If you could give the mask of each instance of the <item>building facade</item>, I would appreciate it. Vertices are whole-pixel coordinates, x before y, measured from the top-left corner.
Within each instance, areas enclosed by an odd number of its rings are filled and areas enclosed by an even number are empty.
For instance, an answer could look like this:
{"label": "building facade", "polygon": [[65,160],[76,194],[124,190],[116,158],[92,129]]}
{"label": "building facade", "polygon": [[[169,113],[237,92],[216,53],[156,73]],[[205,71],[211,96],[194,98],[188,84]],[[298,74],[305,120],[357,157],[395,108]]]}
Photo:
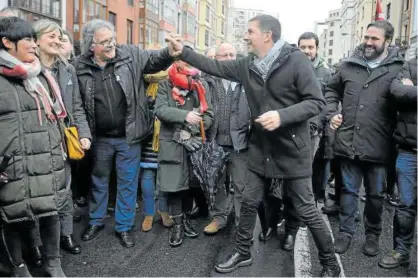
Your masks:
{"label": "building facade", "polygon": [[247,55],[247,46],[244,40],[244,35],[247,30],[248,21],[255,16],[264,13],[264,11],[260,10],[246,9],[236,8],[232,8],[233,20],[232,40],[231,42],[235,47],[238,53],[236,54]]}
{"label": "building facade", "polygon": [[355,10],[356,4],[356,0],[342,0],[341,7],[341,13],[340,11],[341,19],[341,48],[342,58],[350,57],[355,47],[355,42],[356,42],[354,34],[355,27],[356,21]]}
{"label": "building facade", "polygon": [[64,0],[0,0],[0,9],[10,6],[17,8],[21,17],[31,22],[41,19],[49,19],[54,21],[58,23],[62,26],[65,26],[66,16],[65,7],[66,1]]}
{"label": "building facade", "polygon": [[328,17],[326,20],[327,25],[326,36],[324,37],[325,41],[323,41],[324,45],[323,57],[328,64],[331,65],[338,63],[343,56],[342,54],[341,37],[341,22],[340,9],[336,9],[334,10],[330,10]]}

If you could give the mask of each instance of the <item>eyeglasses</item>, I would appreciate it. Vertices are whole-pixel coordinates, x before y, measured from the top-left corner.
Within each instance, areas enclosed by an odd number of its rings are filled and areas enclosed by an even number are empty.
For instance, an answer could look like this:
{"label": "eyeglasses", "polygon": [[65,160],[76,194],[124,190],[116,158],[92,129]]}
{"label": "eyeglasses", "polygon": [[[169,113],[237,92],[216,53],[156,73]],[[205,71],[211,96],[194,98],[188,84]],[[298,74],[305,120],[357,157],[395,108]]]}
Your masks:
{"label": "eyeglasses", "polygon": [[234,53],[225,53],[221,54],[217,54],[215,55],[219,57],[223,57],[225,58],[229,56],[229,57],[234,58],[236,57],[236,54]]}
{"label": "eyeglasses", "polygon": [[113,45],[116,41],[116,38],[114,37],[110,37],[112,38],[99,42],[94,42],[93,40],[93,43],[101,45],[104,47],[108,47]]}

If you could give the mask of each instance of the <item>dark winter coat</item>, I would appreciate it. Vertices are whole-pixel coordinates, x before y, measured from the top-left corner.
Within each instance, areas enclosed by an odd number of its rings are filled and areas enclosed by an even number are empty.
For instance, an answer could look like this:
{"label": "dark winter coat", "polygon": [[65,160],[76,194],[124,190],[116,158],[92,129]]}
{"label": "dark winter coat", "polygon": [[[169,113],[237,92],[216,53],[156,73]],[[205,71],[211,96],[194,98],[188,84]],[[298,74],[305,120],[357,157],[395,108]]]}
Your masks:
{"label": "dark winter coat", "polygon": [[[244,58],[233,61],[219,61],[210,59],[196,53],[185,46],[181,55],[181,59],[209,74],[240,83],[244,86],[251,112],[252,127],[250,133],[248,156],[250,158],[248,164],[249,169],[267,178],[285,178],[292,179],[309,177],[312,173],[312,159],[310,147],[309,119],[319,114],[325,105],[319,84],[315,75],[312,63],[300,50],[285,43],[280,54],[274,62],[264,81],[254,66],[255,55],[250,55]],[[281,123],[279,128],[271,132],[264,130],[260,124],[254,122],[260,115],[271,110],[275,110],[279,112]]]}
{"label": "dark winter coat", "polygon": [[[391,87],[391,93],[395,98],[397,103],[398,117],[396,128],[394,136],[396,141],[400,148],[408,149],[408,150],[417,148],[417,59],[413,58],[405,63],[402,69],[399,73],[396,79],[393,80]],[[402,78],[408,78],[413,82],[414,86],[402,84]]]}
{"label": "dark winter coat", "polygon": [[[186,130],[192,133],[193,136],[200,136],[200,130],[199,125],[191,125],[185,122],[187,114],[199,105],[197,93],[192,91],[185,99],[184,105],[179,105],[174,99],[171,92],[172,88],[170,81],[164,81],[159,84],[159,88],[155,106],[155,112],[156,116],[161,122],[161,127],[159,139],[158,167],[157,176],[157,188],[162,191],[169,192],[176,192],[188,189],[190,185],[191,175],[191,166],[189,160],[188,153],[183,145],[173,140],[174,132],[181,130]],[[206,91],[206,98],[209,108],[204,114],[203,118],[204,124],[204,129],[208,130],[212,124],[214,115],[213,111],[210,92],[204,84]]]}
{"label": "dark winter coat", "polygon": [[0,163],[7,156],[11,157],[5,170],[10,179],[9,183],[0,185],[0,212],[2,220],[7,223],[26,221],[57,214],[58,202],[57,194],[62,194],[65,190],[65,175],[62,140],[58,125],[47,120],[43,108],[41,112],[43,125],[39,124],[37,106],[34,98],[25,90],[22,80],[6,78],[0,74],[0,129],[1,133],[0,148]]}
{"label": "dark winter coat", "polygon": [[[144,85],[143,74],[154,73],[166,69],[174,61],[170,56],[167,48],[160,51],[146,51],[132,45],[119,45],[116,50],[116,61],[114,67],[114,73],[117,79],[120,83],[125,95],[127,103],[126,124],[126,137],[129,144],[137,143],[148,136],[152,131],[152,127],[153,117],[149,110]],[[80,88],[80,92],[84,101],[85,108],[90,129],[93,135],[95,135],[95,106],[94,101],[95,87],[92,68],[97,66],[92,63],[91,56],[78,56],[73,62],[78,78]]]}
{"label": "dark winter coat", "polygon": [[339,71],[328,82],[326,93],[328,119],[337,114],[338,105],[341,101],[343,122],[337,131],[334,147],[335,155],[346,157],[352,159],[357,158],[363,161],[385,164],[390,158],[388,150],[391,145],[391,141],[396,122],[396,110],[394,98],[390,94],[390,86],[402,67],[404,61],[396,48],[389,48],[388,56],[374,69],[370,69],[362,55],[361,51],[357,50],[351,57],[341,63]]}
{"label": "dark winter coat", "polygon": [[[233,82],[230,85],[227,93],[225,90],[222,79],[208,75],[203,75],[203,77],[207,83],[212,96],[215,116],[215,122],[213,126],[218,130],[211,129],[216,134],[212,135],[217,138],[217,143],[224,146],[226,141],[230,142],[235,151],[241,151],[248,148],[248,142],[251,119],[251,114],[246,95],[243,86],[240,84]],[[225,135],[223,131],[228,131]],[[222,101],[223,98],[226,101]]]}

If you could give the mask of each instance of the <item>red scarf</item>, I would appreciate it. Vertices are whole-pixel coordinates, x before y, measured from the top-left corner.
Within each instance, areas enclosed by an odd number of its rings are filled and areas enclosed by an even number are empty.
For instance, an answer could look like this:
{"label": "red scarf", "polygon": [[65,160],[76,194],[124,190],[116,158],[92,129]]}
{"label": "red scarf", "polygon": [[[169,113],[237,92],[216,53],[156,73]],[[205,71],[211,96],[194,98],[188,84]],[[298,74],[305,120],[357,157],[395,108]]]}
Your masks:
{"label": "red scarf", "polygon": [[200,80],[196,80],[191,77],[195,75],[195,73],[188,69],[181,69],[176,65],[172,65],[168,71],[169,79],[173,85],[172,93],[173,99],[179,103],[180,105],[184,105],[185,101],[183,96],[179,93],[180,90],[197,91],[200,104],[200,111],[202,114],[207,111],[208,105],[205,97],[206,91]]}

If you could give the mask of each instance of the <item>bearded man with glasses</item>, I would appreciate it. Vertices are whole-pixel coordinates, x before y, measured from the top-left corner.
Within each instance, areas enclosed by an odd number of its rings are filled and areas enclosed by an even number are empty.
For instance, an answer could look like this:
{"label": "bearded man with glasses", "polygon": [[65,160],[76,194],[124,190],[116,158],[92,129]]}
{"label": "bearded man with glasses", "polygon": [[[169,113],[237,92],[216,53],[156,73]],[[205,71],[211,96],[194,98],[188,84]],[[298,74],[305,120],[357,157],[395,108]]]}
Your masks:
{"label": "bearded man with glasses", "polygon": [[131,230],[134,224],[141,151],[141,140],[148,136],[152,131],[153,118],[149,110],[143,82],[143,74],[151,74],[164,70],[171,65],[176,54],[171,47],[158,51],[146,51],[132,45],[116,45],[115,27],[109,22],[102,20],[96,19],[89,22],[84,26],[82,34],[81,56],[77,57],[73,63],[77,73],[80,90],[83,99],[87,117],[93,137],[92,148],[92,197],[89,203],[89,225],[82,235],[83,241],[89,241],[95,238],[104,227],[109,191],[109,180],[115,157],[117,174],[117,198],[115,212],[115,224],[116,234],[120,239],[123,246],[132,247],[136,244]]}

